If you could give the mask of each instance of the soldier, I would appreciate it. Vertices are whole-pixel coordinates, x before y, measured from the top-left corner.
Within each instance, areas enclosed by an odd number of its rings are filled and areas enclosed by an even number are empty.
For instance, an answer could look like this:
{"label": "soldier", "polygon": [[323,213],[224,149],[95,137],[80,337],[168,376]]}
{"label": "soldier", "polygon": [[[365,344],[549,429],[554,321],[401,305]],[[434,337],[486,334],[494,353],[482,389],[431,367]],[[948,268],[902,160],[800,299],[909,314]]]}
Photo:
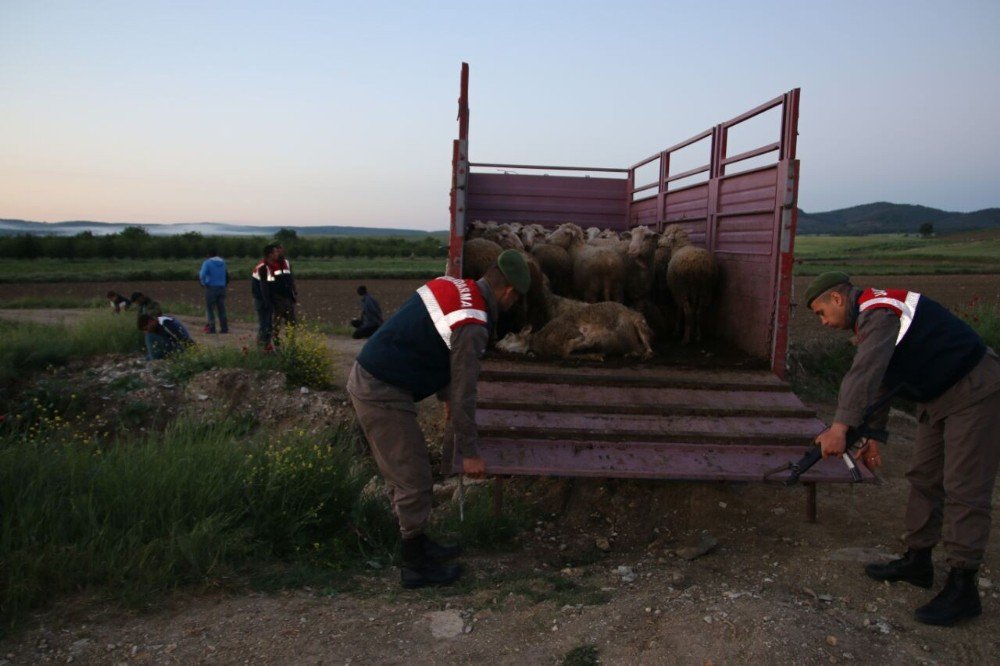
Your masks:
{"label": "soldier", "polygon": [[[898,389],[898,395],[917,402],[918,425],[912,469],[906,474],[911,486],[905,519],[907,551],[903,557],[884,564],[873,563],[865,567],[866,574],[877,581],[904,581],[928,589],[933,583],[932,549],[943,536],[949,573],[944,589],[928,603],[916,609],[916,619],[927,624],[946,625],[982,614],[976,579],[988,539],[992,496],[1000,455],[995,434],[1000,430],[1000,360],[973,329],[938,303],[918,293],[901,290],[861,289],[852,285],[847,274],[836,272],[819,275],[805,292],[806,303],[825,326],[857,333],[857,351],[851,368],[842,380],[833,424],[816,439],[826,457],[843,454],[847,428],[859,425],[864,409],[886,391]],[[881,464],[877,444],[872,442],[861,454],[870,467]],[[887,420],[888,404],[870,425],[881,430]]]}
{"label": "soldier", "polygon": [[456,445],[463,455],[463,473],[478,479],[486,475],[485,463],[479,454],[475,414],[476,394],[480,363],[500,311],[508,311],[529,288],[532,280],[524,257],[515,250],[503,251],[496,263],[477,281],[447,277],[437,278],[421,287],[366,343],[350,373],[347,389],[374,457],[390,491],[402,538],[401,585],[411,588],[452,583],[460,574],[460,566],[444,562],[458,555],[459,546],[437,544],[424,534],[432,503],[432,474],[425,441],[417,421],[415,403],[433,394],[446,400]]}

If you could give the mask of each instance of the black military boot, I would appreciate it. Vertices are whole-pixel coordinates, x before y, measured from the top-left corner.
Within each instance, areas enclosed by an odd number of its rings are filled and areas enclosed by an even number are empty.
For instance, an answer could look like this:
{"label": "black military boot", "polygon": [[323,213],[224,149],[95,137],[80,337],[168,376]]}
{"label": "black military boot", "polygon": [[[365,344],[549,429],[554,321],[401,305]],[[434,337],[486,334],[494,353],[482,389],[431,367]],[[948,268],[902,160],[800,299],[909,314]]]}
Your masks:
{"label": "black military boot", "polygon": [[410,589],[434,585],[447,585],[458,579],[461,573],[461,567],[456,564],[443,564],[427,556],[424,551],[424,535],[402,540],[402,546],[401,584],[405,588]]}
{"label": "black military boot", "polygon": [[916,609],[915,614],[918,621],[926,624],[948,626],[961,619],[978,617],[982,613],[981,603],[977,586],[977,569],[959,569],[953,568],[950,572],[945,586],[939,594],[927,604]]}
{"label": "black military boot", "polygon": [[445,562],[458,556],[462,550],[460,544],[440,544],[432,540],[422,533],[418,538],[422,541],[423,554],[428,558],[439,563]]}
{"label": "black military boot", "polygon": [[931,556],[932,548],[924,549],[908,549],[903,557],[886,563],[872,563],[865,566],[865,573],[874,580],[894,582],[901,581],[925,588],[930,588],[933,583],[934,570]]}

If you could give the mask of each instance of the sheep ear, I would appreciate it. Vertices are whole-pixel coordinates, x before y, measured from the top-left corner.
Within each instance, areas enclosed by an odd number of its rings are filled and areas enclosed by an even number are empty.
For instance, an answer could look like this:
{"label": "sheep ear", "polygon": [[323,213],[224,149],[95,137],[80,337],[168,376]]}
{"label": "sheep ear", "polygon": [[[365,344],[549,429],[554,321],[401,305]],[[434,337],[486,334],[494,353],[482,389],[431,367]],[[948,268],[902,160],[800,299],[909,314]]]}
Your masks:
{"label": "sheep ear", "polygon": [[532,325],[528,324],[522,328],[519,334],[520,335],[527,335],[531,333],[532,329]]}

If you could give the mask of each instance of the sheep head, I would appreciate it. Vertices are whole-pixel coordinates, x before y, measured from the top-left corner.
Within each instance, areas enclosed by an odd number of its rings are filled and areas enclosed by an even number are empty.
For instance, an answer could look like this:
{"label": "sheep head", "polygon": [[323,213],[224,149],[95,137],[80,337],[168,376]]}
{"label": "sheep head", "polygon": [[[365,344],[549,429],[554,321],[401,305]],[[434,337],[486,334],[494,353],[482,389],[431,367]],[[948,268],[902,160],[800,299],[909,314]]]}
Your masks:
{"label": "sheep head", "polygon": [[520,332],[516,333],[513,332],[509,333],[502,339],[496,343],[496,348],[503,352],[524,354],[528,353],[530,346],[532,326],[528,325],[523,328]]}
{"label": "sheep head", "polygon": [[662,240],[663,244],[673,252],[682,247],[687,246],[692,244],[689,235],[681,225],[677,224],[671,224],[663,232]]}
{"label": "sheep head", "polygon": [[660,238],[657,234],[645,226],[639,226],[631,230],[631,236],[628,245],[628,253],[629,257],[641,265],[646,266],[652,261]]}
{"label": "sheep head", "polygon": [[584,233],[580,227],[571,223],[564,223],[557,228],[548,238],[548,242],[568,250],[573,244],[584,242]]}

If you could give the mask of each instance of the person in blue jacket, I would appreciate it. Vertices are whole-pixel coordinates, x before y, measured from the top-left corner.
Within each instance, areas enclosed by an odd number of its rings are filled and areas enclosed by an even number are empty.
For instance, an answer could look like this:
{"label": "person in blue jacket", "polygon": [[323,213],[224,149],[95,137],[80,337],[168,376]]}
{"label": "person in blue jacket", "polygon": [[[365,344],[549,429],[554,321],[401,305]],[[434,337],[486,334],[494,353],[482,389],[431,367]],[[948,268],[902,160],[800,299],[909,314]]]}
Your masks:
{"label": "person in blue jacket", "polygon": [[220,257],[215,249],[210,249],[207,258],[202,264],[199,275],[200,282],[205,289],[205,297],[207,317],[206,333],[216,333],[215,313],[218,312],[219,326],[219,332],[223,334],[228,333],[228,324],[225,306],[226,290],[229,280],[229,275],[225,261]]}

